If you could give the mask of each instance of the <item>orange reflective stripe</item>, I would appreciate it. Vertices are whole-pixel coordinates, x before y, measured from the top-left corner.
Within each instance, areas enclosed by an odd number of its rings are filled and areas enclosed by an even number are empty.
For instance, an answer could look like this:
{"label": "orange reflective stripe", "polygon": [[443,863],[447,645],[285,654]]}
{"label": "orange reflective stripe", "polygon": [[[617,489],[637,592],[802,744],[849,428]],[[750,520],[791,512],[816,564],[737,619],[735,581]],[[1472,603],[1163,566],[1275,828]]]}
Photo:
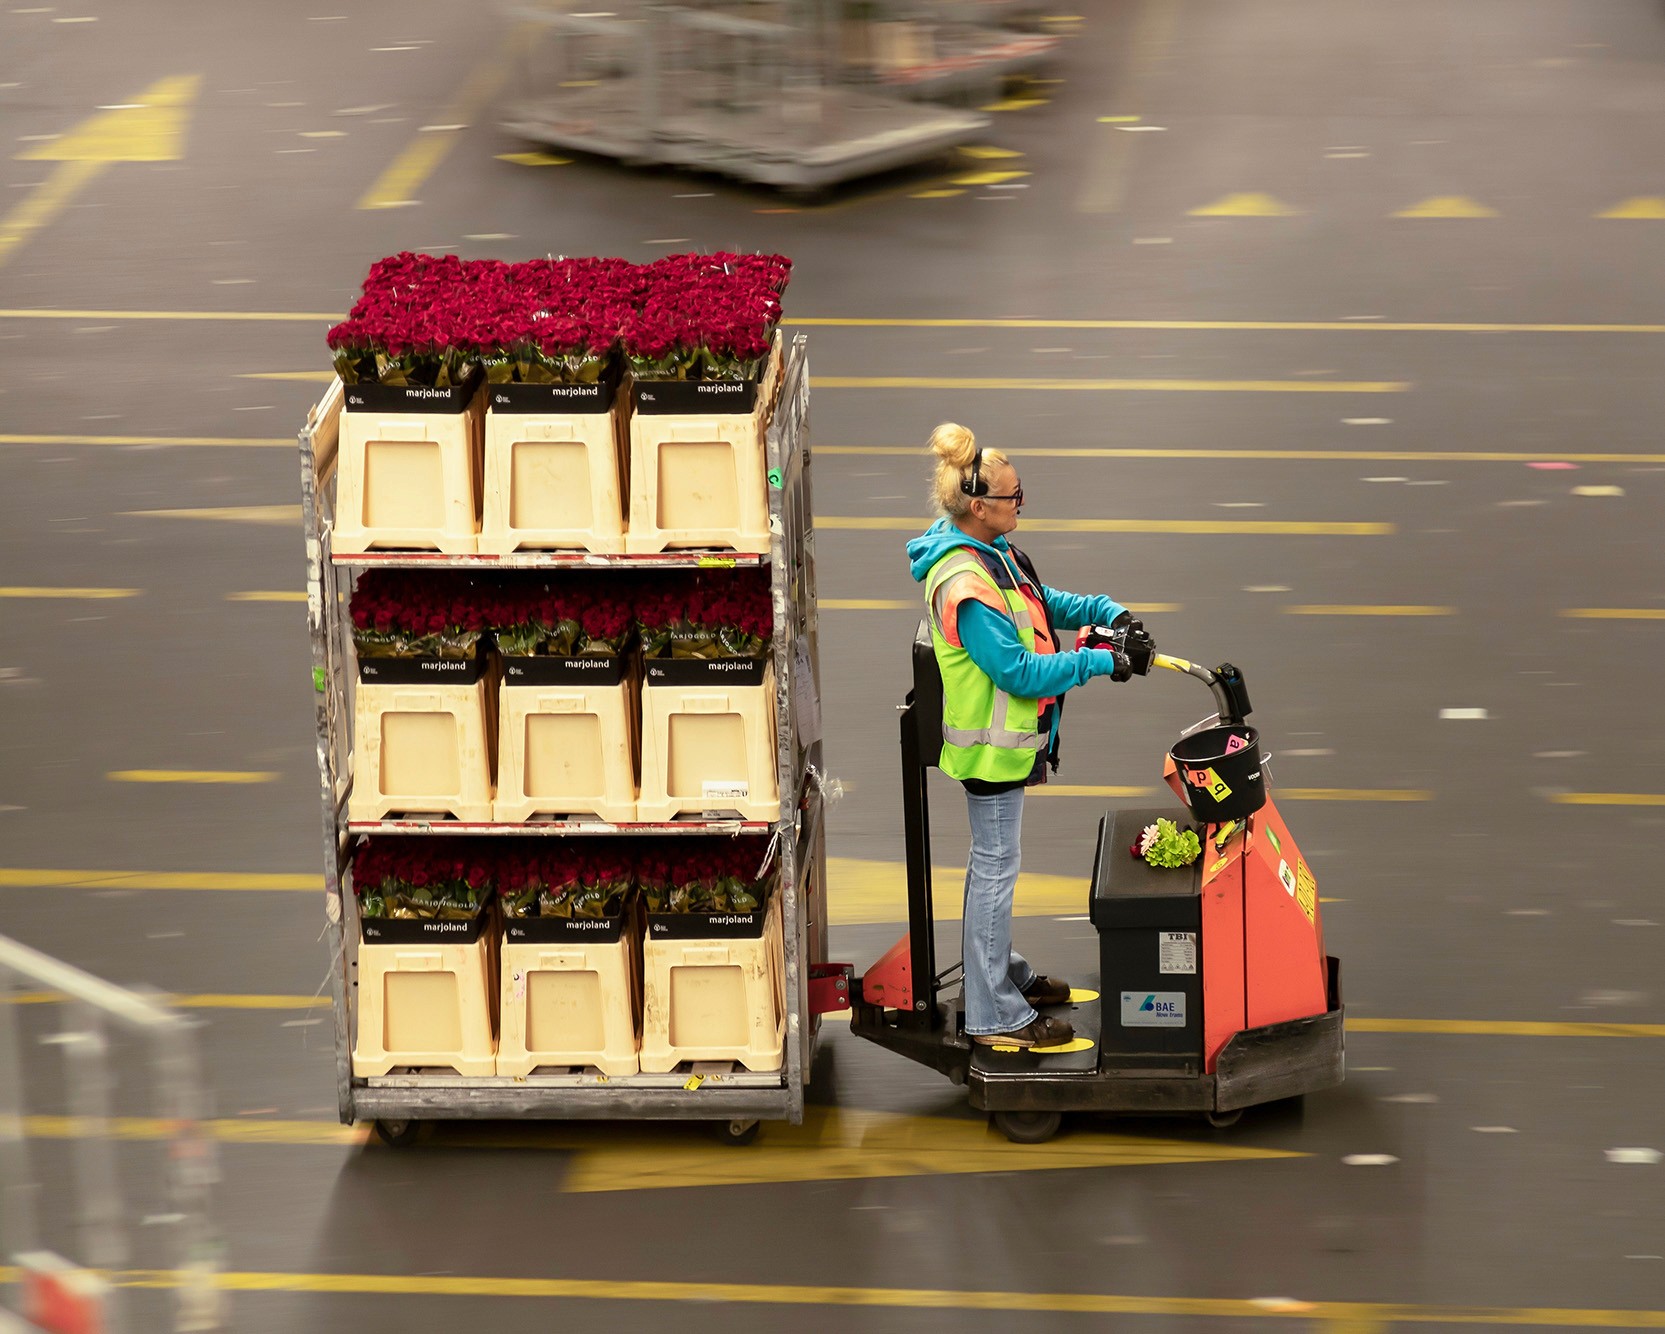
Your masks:
{"label": "orange reflective stripe", "polygon": [[963,648],[957,628],[959,606],[968,598],[982,603],[1009,620],[1011,614],[1010,609],[997,590],[976,574],[968,572],[952,578],[939,589],[939,620],[944,638],[952,647]]}

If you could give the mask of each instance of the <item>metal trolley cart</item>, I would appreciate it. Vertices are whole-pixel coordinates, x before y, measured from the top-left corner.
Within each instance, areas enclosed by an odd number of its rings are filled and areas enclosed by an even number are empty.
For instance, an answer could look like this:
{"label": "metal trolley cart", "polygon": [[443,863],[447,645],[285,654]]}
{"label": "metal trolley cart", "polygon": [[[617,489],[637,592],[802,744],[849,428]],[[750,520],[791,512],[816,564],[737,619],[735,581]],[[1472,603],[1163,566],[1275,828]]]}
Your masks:
{"label": "metal trolley cart", "polygon": [[[426,1120],[496,1118],[708,1120],[736,1143],[750,1139],[762,1119],[800,1121],[819,1022],[810,1005],[812,975],[826,955],[825,867],[812,502],[807,339],[799,334],[784,347],[781,386],[766,437],[770,550],[766,556],[709,550],[669,551],[653,555],[603,555],[580,551],[539,551],[500,556],[399,551],[338,554],[332,550],[342,385],[336,380],[311,412],[299,437],[307,566],[306,596],[316,702],[317,754],[321,781],[326,933],[329,940],[340,1119],[345,1123],[373,1119],[382,1138],[399,1143]],[[348,819],[348,797],[353,779],[354,654],[346,598],[359,573],[370,568],[505,570],[586,570],[759,567],[770,569],[774,617],[773,656],[780,809],[773,821],[684,818],[666,822],[620,823],[561,819],[518,825],[406,819],[365,822]],[[344,891],[352,844],[363,833],[578,838],[634,832],[695,837],[742,833],[775,834],[784,938],[785,1043],[780,1071],[758,1074],[724,1062],[671,1073],[607,1077],[590,1068],[514,1077],[395,1071],[382,1077],[355,1077],[352,1062],[358,1007],[359,917],[354,895]]]}

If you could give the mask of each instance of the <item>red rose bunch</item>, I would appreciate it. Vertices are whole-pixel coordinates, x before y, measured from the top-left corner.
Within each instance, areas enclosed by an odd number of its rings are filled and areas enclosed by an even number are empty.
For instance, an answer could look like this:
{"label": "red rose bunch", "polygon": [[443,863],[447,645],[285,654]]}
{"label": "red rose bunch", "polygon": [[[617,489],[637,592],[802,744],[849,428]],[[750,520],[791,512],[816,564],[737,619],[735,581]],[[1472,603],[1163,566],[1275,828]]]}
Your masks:
{"label": "red rose bunch", "polygon": [[480,604],[484,620],[492,630],[500,651],[507,656],[614,657],[625,650],[634,626],[634,613],[627,583],[615,577],[604,582],[578,574],[553,581],[507,580],[488,590]]}
{"label": "red rose bunch", "polygon": [[727,839],[660,838],[640,840],[636,846],[635,875],[649,912],[752,912],[766,899],[771,870],[765,860],[770,856],[770,838],[750,835]]}
{"label": "red rose bunch", "polygon": [[761,568],[726,571],[667,572],[645,583],[637,595],[635,610],[646,656],[697,659],[763,657],[773,633],[773,610],[768,570]]}
{"label": "red rose bunch", "polygon": [[495,885],[496,859],[486,840],[459,838],[431,839],[374,836],[361,839],[354,852],[351,867],[352,884],[364,917],[460,920],[472,919],[489,899]]}
{"label": "red rose bunch", "polygon": [[790,260],[779,256],[720,254],[668,256],[647,267],[648,281],[644,301],[622,330],[624,350],[634,374],[641,379],[700,379],[751,380],[760,378],[781,316],[780,296],[790,274]]}
{"label": "red rose bunch", "polygon": [[422,572],[398,570],[367,570],[360,576],[349,600],[354,642],[359,657],[403,657],[424,656],[467,660],[475,655],[480,635],[488,626],[485,610],[488,590],[463,572]]}
{"label": "red rose bunch", "polygon": [[635,879],[627,844],[600,840],[536,841],[505,845],[498,855],[497,884],[506,915],[516,917],[600,918],[618,916]]}

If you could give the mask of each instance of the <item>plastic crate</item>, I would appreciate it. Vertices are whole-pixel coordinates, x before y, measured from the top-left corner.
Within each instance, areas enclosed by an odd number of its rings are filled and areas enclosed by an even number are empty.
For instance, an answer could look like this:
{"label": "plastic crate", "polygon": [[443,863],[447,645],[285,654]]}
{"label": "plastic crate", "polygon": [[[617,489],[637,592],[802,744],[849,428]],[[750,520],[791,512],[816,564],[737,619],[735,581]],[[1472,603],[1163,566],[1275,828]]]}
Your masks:
{"label": "plastic crate", "polygon": [[758,390],[754,407],[748,413],[703,413],[683,415],[653,415],[637,411],[630,416],[630,508],[625,550],[633,554],[653,554],[670,548],[715,547],[745,553],[767,553],[770,547],[765,436],[782,370],[778,340]]}
{"label": "plastic crate", "polygon": [[626,399],[621,395],[608,412],[588,414],[540,414],[487,411],[483,511],[479,551],[504,555],[525,549],[578,549],[613,554],[625,552],[628,441]]}
{"label": "plastic crate", "polygon": [[776,1071],[781,1067],[785,1029],[784,966],[780,895],[775,894],[766,909],[761,935],[751,938],[659,939],[650,931],[643,944],[643,985],[644,997],[641,1068],[645,1073],[665,1073],[685,1061],[734,1061],[755,1072]]}
{"label": "plastic crate", "polygon": [[523,1077],[542,1067],[592,1067],[611,1077],[638,1073],[638,1036],[641,1007],[641,933],[637,916],[616,925],[618,939],[589,941],[581,939],[515,942],[504,935],[500,957],[500,997],[501,1033],[496,1068],[498,1075]]}
{"label": "plastic crate", "polygon": [[353,786],[349,799],[350,820],[380,820],[394,815],[447,814],[461,821],[490,821],[493,817],[492,756],[495,716],[492,707],[493,678],[489,674],[471,685],[451,684],[398,685],[357,683],[354,719],[356,758]]}
{"label": "plastic crate", "polygon": [[641,786],[636,818],[645,821],[666,821],[686,812],[735,811],[745,820],[773,820],[779,817],[780,798],[776,773],[776,695],[773,663],[768,663],[760,685],[645,685],[642,691]]}
{"label": "plastic crate", "polygon": [[382,1076],[397,1067],[445,1067],[465,1076],[485,1076],[497,1073],[494,1023],[496,934],[489,928],[468,944],[360,944],[358,964],[358,1033],[353,1055],[353,1074],[358,1077]]}
{"label": "plastic crate", "polygon": [[339,474],[333,547],[336,553],[357,553],[380,549],[418,549],[469,555],[477,551],[485,401],[483,385],[461,412],[424,412],[394,409],[345,411],[340,416]]}
{"label": "plastic crate", "polygon": [[590,816],[614,823],[637,819],[636,751],[640,717],[639,682],[631,675],[615,684],[590,686],[504,684],[499,691],[499,757],[494,811],[497,822],[521,823],[536,815]]}

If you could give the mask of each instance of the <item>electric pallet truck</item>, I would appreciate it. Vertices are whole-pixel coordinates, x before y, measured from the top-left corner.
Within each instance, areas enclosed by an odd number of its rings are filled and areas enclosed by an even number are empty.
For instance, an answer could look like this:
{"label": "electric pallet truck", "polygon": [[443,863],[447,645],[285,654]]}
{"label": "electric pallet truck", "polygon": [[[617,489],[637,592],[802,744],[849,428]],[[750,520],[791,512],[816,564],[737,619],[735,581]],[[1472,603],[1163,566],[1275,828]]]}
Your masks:
{"label": "electric pallet truck", "polygon": [[[1099,991],[1078,990],[1055,1012],[1069,1019],[1077,1037],[1057,1047],[1023,1049],[974,1044],[966,1035],[959,990],[942,1000],[961,964],[938,974],[935,953],[927,779],[941,752],[942,684],[926,621],[921,621],[913,645],[914,686],[900,715],[909,932],[852,987],[852,1032],[946,1075],[1015,1143],[1042,1143],[1056,1132],[1066,1111],[1201,1115],[1217,1127],[1234,1123],[1245,1108],[1337,1085],[1344,1077],[1344,1038],[1339,959],[1325,954],[1316,881],[1267,791],[1257,731],[1244,722],[1251,709],[1242,674],[1228,663],[1213,669],[1156,653],[1151,665],[1195,676],[1213,691],[1218,715],[1185,731],[1169,752],[1163,776],[1184,807],[1112,810],[1099,821],[1088,910],[1099,937]],[[1133,852],[1143,830],[1162,816],[1198,833],[1202,853],[1188,868],[1158,869]]]}

